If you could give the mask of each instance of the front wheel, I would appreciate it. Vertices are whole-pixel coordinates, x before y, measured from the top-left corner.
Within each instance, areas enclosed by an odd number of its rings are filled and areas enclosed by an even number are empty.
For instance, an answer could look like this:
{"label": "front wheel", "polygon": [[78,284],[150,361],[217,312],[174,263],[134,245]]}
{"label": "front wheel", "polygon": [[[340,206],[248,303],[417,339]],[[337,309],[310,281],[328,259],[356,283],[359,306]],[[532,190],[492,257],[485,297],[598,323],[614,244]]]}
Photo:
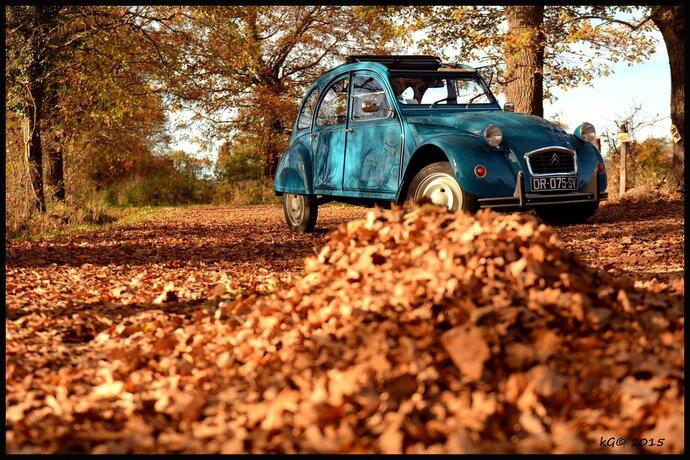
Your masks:
{"label": "front wheel", "polygon": [[318,208],[317,200],[315,195],[284,194],[283,205],[286,222],[291,230],[301,233],[309,232],[313,230],[316,224]]}
{"label": "front wheel", "polygon": [[565,205],[557,206],[540,207],[536,208],[536,214],[541,220],[548,224],[558,226],[582,223],[594,215],[599,205],[599,201],[589,203]]}
{"label": "front wheel", "polygon": [[453,170],[449,162],[437,162],[426,166],[417,173],[410,184],[407,197],[417,203],[431,203],[443,206],[452,211],[460,210],[469,211],[473,211],[477,209],[475,197],[463,190],[454,176]]}

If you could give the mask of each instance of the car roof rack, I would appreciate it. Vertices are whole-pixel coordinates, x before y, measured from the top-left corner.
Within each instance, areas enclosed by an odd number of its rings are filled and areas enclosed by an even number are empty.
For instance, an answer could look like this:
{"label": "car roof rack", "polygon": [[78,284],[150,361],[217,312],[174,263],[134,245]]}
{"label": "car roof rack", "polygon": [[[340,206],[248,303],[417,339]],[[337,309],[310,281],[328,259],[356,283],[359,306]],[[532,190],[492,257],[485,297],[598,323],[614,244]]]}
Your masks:
{"label": "car roof rack", "polygon": [[436,70],[443,64],[439,57],[427,55],[352,55],[347,57],[346,63],[361,62],[367,61],[380,63],[391,69],[430,70]]}

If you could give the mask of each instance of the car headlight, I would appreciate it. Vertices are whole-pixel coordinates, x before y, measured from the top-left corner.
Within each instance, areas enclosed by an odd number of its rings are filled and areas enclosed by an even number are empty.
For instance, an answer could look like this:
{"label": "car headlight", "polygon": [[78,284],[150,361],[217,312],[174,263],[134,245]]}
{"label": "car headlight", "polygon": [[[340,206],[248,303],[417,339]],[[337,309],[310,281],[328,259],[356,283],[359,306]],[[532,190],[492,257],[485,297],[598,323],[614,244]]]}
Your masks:
{"label": "car headlight", "polygon": [[596,131],[593,125],[587,122],[584,122],[575,129],[574,135],[580,139],[587,142],[593,143],[596,139]]}
{"label": "car headlight", "polygon": [[501,143],[503,138],[502,131],[496,125],[490,124],[485,128],[484,133],[484,137],[485,141],[489,146],[493,147],[497,147]]}

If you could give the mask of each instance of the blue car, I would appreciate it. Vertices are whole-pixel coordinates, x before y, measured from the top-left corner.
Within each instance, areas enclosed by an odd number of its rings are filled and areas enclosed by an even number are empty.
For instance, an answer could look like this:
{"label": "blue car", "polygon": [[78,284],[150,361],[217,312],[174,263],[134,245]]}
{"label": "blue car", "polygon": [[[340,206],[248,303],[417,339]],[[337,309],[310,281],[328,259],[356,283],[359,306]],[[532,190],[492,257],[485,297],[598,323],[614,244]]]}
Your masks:
{"label": "blue car", "polygon": [[435,203],[451,210],[475,211],[480,208],[507,210],[534,210],[542,220],[554,224],[578,223],[593,215],[600,201],[606,198],[607,181],[603,158],[594,144],[597,135],[593,126],[585,121],[571,135],[555,124],[536,116],[514,113],[514,104],[506,103],[502,109],[476,69],[463,65],[449,65],[432,56],[350,56],[346,63],[327,72],[310,86],[302,103],[289,146],[278,162],[274,185],[276,194],[283,197],[286,222],[292,230],[303,232],[314,229],[319,204],[332,200],[366,205],[400,203],[406,200]]}

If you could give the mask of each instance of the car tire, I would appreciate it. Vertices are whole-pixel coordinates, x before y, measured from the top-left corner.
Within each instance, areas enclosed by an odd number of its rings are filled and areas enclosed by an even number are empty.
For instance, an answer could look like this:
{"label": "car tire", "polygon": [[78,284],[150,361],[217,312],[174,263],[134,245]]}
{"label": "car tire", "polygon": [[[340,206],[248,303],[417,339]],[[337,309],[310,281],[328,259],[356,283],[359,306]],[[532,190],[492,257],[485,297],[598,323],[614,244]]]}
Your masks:
{"label": "car tire", "polygon": [[554,206],[536,208],[536,214],[542,221],[550,225],[559,226],[582,223],[594,215],[599,205],[599,201],[589,203]]}
{"label": "car tire", "polygon": [[316,223],[318,211],[318,206],[316,196],[312,195],[290,194],[287,193],[283,195],[283,206],[286,223],[291,230],[300,233],[311,232],[314,228]]}
{"label": "car tire", "polygon": [[464,190],[455,178],[452,166],[447,162],[436,162],[424,167],[415,175],[408,188],[407,199],[420,203],[425,202],[432,203],[447,207],[450,211],[464,210],[462,211],[473,212],[478,208],[476,198]]}

